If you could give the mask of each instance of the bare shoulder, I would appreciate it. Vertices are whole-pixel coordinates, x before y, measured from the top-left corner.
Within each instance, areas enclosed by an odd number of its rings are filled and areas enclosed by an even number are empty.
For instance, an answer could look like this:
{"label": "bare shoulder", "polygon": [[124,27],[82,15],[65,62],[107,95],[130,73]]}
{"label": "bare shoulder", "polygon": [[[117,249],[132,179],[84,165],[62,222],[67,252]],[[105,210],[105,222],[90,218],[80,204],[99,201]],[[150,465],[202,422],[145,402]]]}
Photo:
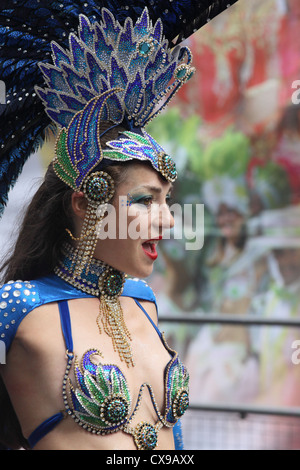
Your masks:
{"label": "bare shoulder", "polygon": [[61,329],[59,319],[59,312],[57,303],[53,302],[54,303],[45,304],[35,308],[22,320],[16,333],[15,342],[19,343],[25,348],[32,348],[41,350],[43,345],[45,347],[54,346],[61,334]]}

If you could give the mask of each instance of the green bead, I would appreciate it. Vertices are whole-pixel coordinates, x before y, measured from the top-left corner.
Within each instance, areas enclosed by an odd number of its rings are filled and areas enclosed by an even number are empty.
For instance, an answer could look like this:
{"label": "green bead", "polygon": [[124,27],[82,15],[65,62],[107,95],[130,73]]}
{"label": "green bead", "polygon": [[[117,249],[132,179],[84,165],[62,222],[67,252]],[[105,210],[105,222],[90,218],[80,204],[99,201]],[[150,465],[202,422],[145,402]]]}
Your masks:
{"label": "green bead", "polygon": [[109,272],[104,273],[104,274],[99,280],[99,289],[101,293],[105,297],[115,297],[120,295],[123,288],[124,282],[124,275],[118,271],[112,268]]}
{"label": "green bead", "polygon": [[185,413],[188,408],[189,404],[189,396],[187,391],[186,390],[182,390],[177,393],[177,394],[174,400],[173,405],[173,412],[176,418],[180,418]]}
{"label": "green bead", "polygon": [[127,402],[122,396],[116,397],[112,396],[109,400],[107,400],[105,407],[103,411],[103,414],[106,421],[112,424],[116,424],[122,422],[126,417],[128,413],[129,409],[128,403]]}
{"label": "green bead", "polygon": [[156,429],[149,423],[142,423],[137,426],[137,427],[135,435],[135,441],[139,450],[154,450],[157,444],[158,437]]}
{"label": "green bead", "polygon": [[138,47],[139,53],[144,56],[147,57],[150,53],[152,49],[152,44],[149,42],[145,41],[145,42],[140,43]]}
{"label": "green bead", "polygon": [[176,78],[181,79],[183,79],[185,76],[187,71],[186,68],[181,68],[181,69],[177,71],[176,76]]}

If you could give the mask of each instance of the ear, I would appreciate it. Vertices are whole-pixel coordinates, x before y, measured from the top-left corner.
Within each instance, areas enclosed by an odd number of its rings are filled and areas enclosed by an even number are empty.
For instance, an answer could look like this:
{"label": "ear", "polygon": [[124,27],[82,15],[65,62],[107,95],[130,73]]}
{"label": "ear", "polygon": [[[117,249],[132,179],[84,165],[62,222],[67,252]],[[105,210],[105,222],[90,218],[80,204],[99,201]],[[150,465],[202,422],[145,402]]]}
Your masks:
{"label": "ear", "polygon": [[71,202],[73,211],[76,216],[83,220],[84,219],[88,203],[87,199],[85,197],[83,192],[73,192],[71,198]]}

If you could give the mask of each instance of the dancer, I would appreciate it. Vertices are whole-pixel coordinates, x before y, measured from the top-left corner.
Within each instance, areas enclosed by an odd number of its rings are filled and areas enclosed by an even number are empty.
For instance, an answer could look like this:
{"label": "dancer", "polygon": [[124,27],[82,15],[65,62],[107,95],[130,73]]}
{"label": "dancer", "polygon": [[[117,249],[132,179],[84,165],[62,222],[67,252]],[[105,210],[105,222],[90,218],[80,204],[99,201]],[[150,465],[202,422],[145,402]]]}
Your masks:
{"label": "dancer", "polygon": [[[49,128],[57,134],[55,155],[42,184],[27,210],[14,252],[5,265],[4,284],[0,292],[0,338],[6,344],[7,364],[1,367],[1,420],[0,441],[9,448],[62,449],[172,449],[181,447],[178,423],[188,405],[188,373],[177,354],[169,348],[158,328],[155,298],[150,288],[141,280],[125,279],[125,274],[139,278],[150,275],[156,255],[156,244],[173,222],[167,203],[177,173],[174,161],[145,130],[145,126],[170,100],[175,93],[194,73],[190,51],[181,41],[235,1],[182,2],[150,2],[149,8],[142,2],[124,2],[66,1],[60,4],[39,0],[17,1],[4,1],[0,15],[1,37],[0,74],[7,87],[7,107],[1,115],[1,171],[0,184],[2,209],[6,203],[8,191],[16,179],[25,161]],[[143,228],[136,238],[130,236],[133,226]],[[112,214],[116,216],[115,233],[110,224]]]}

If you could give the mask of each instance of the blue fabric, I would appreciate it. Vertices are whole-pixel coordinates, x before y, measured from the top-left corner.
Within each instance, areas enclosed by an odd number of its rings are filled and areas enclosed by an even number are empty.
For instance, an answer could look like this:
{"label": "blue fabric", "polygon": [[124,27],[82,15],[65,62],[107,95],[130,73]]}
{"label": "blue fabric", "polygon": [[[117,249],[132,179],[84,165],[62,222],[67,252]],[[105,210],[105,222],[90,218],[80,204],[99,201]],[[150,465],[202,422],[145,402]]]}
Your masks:
{"label": "blue fabric", "polygon": [[161,339],[161,333],[159,329],[155,323],[153,321],[146,311],[140,303],[135,297],[134,299],[136,303],[139,307],[144,313],[155,329]]}
{"label": "blue fabric", "polygon": [[67,351],[69,352],[73,352],[73,341],[72,334],[70,317],[68,305],[67,301],[60,301],[58,305],[59,307],[61,323],[64,338]]}
{"label": "blue fabric", "polygon": [[[8,352],[20,324],[25,317],[34,309],[48,303],[79,298],[91,298],[95,296],[84,293],[55,275],[48,276],[31,281],[11,281],[0,288],[0,340],[4,341],[6,347],[6,351]],[[126,279],[122,295],[142,300],[150,301],[156,303],[155,295],[152,290],[145,281],[138,279]]]}
{"label": "blue fabric", "polygon": [[174,426],[173,429],[173,434],[175,446],[175,450],[182,450],[184,449],[182,433],[181,421],[179,419]]}
{"label": "blue fabric", "polygon": [[59,412],[46,420],[32,432],[28,439],[27,439],[30,447],[32,450],[39,440],[40,440],[47,434],[64,418],[64,414],[61,412]]}

